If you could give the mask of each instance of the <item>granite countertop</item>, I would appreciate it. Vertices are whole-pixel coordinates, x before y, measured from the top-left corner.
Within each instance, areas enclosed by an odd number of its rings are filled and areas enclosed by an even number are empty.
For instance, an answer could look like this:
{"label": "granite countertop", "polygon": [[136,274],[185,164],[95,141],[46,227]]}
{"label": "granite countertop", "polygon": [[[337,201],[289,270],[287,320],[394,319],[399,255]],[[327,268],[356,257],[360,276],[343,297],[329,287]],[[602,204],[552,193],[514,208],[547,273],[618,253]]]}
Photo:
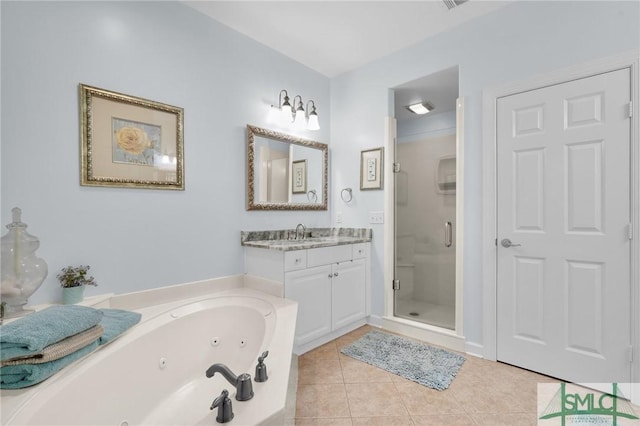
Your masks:
{"label": "granite countertop", "polygon": [[241,231],[241,244],[244,246],[268,249],[282,251],[290,251],[333,246],[347,244],[351,244],[369,242],[372,240],[372,230],[368,228],[310,228],[306,230],[304,239],[295,239],[295,229],[278,230],[270,231]]}

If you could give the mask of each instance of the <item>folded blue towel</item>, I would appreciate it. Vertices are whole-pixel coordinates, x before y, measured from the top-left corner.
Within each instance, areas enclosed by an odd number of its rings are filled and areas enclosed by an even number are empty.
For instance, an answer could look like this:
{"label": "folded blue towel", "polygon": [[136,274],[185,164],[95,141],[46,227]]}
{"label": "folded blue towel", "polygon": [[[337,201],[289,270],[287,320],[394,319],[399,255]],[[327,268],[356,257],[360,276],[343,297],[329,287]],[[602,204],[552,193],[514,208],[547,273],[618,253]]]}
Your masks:
{"label": "folded blue towel", "polygon": [[103,312],[92,308],[75,305],[66,305],[62,306],[53,306],[29,315],[4,325],[0,326],[0,361],[20,356],[31,355],[40,351],[45,347],[68,337],[86,330],[98,324],[103,316]]}
{"label": "folded blue towel", "polygon": [[[99,345],[103,345],[111,341],[139,322],[141,318],[141,314],[134,312],[116,309],[103,309],[99,310],[71,305],[55,308],[64,308],[64,313],[70,308],[82,308],[83,314],[93,311],[93,318],[98,320],[100,325],[105,329],[101,337],[90,344],[64,357],[46,363],[36,364],[9,365],[0,368],[0,389],[18,389],[34,385],[41,382],[75,361],[95,350]],[[42,333],[43,327],[48,329],[49,325],[45,327],[38,322],[30,320],[25,328],[21,326],[20,330],[30,335],[38,335],[33,332],[34,327]],[[65,322],[66,317],[51,317],[49,312],[47,316],[50,321]],[[36,313],[24,318],[25,322]],[[2,330],[4,340],[5,329]],[[79,309],[72,309],[69,311],[76,311]],[[14,332],[13,327],[9,332]],[[55,315],[59,314],[56,309]],[[12,351],[18,348],[11,348]],[[3,357],[5,356],[3,348]]]}
{"label": "folded blue towel", "polygon": [[141,314],[140,313],[116,309],[102,309],[100,310],[103,314],[103,317],[100,323],[104,329],[104,333],[99,340],[99,344],[103,345],[109,342],[139,322],[141,318]]}
{"label": "folded blue towel", "polygon": [[5,389],[18,389],[34,385],[46,379],[73,362],[88,354],[98,347],[98,339],[92,343],[62,358],[52,361],[40,364],[33,364],[11,365],[0,368],[0,388]]}

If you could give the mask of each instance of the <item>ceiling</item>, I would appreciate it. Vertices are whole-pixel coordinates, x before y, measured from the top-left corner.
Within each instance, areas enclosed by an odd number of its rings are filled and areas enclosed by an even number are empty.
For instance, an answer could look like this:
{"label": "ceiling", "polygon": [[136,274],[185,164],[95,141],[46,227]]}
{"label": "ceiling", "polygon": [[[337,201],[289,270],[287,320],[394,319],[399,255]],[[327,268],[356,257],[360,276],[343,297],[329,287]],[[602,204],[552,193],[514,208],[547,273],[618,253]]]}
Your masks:
{"label": "ceiling", "polygon": [[[300,0],[278,1],[210,1],[193,0],[184,2],[189,6],[328,77],[332,77],[347,72],[439,33],[501,8],[516,0],[467,0],[450,10],[442,0],[382,1],[352,1],[336,0],[320,1]],[[455,110],[455,104],[458,97],[458,68],[454,67],[429,75],[394,88],[395,98],[395,118],[400,121],[427,117],[410,113],[404,106],[418,102],[430,102],[436,108],[429,116]]]}
{"label": "ceiling", "polygon": [[229,27],[329,77],[347,72],[441,32],[505,6],[514,0],[497,1],[471,0],[449,10],[442,0],[384,1],[310,1],[306,0],[288,1],[205,1],[191,0],[184,3]]}
{"label": "ceiling", "polygon": [[454,67],[431,74],[416,80],[411,81],[394,88],[395,119],[402,120],[427,117],[423,115],[417,115],[409,111],[405,106],[421,102],[429,102],[435,107],[429,115],[430,116],[441,113],[455,111],[456,107],[456,101],[458,97],[458,67]]}

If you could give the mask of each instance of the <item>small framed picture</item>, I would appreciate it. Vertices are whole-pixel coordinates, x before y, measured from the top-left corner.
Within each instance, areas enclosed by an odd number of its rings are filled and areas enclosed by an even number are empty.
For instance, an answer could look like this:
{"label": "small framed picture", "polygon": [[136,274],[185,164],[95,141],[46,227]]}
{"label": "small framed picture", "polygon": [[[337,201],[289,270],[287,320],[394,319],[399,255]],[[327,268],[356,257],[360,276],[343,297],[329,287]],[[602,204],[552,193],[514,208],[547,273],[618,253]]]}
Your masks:
{"label": "small framed picture", "polygon": [[298,160],[292,162],[292,193],[296,194],[299,193],[307,193],[307,159],[304,160]]}
{"label": "small framed picture", "polygon": [[360,183],[360,190],[383,189],[383,147],[361,151]]}
{"label": "small framed picture", "polygon": [[80,84],[81,160],[81,185],[115,187],[184,190],[183,151],[183,108]]}

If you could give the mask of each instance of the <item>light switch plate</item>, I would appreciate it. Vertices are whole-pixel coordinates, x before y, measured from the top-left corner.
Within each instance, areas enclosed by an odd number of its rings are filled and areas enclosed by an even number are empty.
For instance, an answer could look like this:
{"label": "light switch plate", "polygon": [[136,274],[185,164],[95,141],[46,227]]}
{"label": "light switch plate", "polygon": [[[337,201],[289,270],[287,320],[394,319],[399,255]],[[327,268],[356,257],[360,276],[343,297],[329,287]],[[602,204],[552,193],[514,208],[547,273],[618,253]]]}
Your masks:
{"label": "light switch plate", "polygon": [[384,223],[384,212],[382,211],[370,211],[369,214],[369,223],[372,224],[380,224]]}

